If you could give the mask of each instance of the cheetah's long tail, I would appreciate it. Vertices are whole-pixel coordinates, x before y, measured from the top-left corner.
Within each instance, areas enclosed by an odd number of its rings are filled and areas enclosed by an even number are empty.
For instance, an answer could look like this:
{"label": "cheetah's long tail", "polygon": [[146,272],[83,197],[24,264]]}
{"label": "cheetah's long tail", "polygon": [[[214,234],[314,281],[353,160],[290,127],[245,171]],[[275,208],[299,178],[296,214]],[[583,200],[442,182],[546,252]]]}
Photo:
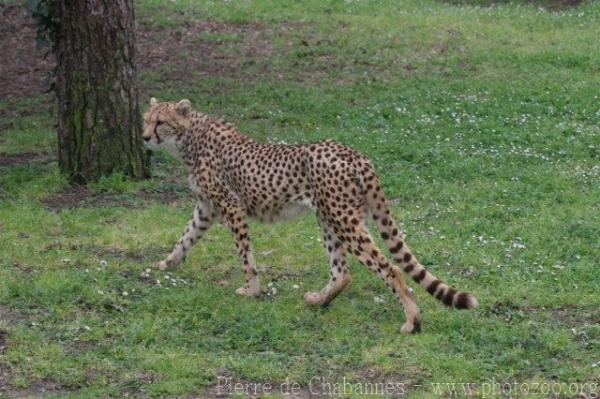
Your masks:
{"label": "cheetah's long tail", "polygon": [[404,271],[416,282],[420,284],[430,294],[447,306],[459,309],[469,309],[477,306],[477,300],[473,295],[458,290],[445,284],[428,271],[419,262],[407,246],[391,215],[379,180],[373,168],[369,165],[361,174],[368,207],[371,212],[379,230],[395,261],[399,263]]}

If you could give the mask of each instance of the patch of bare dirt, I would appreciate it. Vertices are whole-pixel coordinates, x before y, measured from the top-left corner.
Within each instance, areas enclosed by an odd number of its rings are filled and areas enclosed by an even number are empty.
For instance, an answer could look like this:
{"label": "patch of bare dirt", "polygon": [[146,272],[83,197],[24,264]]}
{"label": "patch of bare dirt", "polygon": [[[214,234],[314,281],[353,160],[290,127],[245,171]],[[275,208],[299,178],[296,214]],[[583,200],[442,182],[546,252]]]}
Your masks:
{"label": "patch of bare dirt", "polygon": [[67,354],[76,355],[81,354],[87,351],[98,347],[98,341],[92,340],[76,340],[68,342],[65,346],[65,350]]}
{"label": "patch of bare dirt", "polygon": [[[147,202],[154,202],[167,203],[172,204],[182,199],[182,196],[176,192],[164,190],[140,190],[137,194],[141,199]],[[183,195],[184,198],[192,198],[192,195]]]}
{"label": "patch of bare dirt", "polygon": [[70,186],[54,195],[43,199],[42,202],[47,209],[56,210],[67,208],[73,208],[78,206],[87,199],[91,197],[92,193],[84,186]]}
{"label": "patch of bare dirt", "polygon": [[6,322],[10,326],[15,326],[22,325],[26,324],[30,322],[30,318],[26,315],[20,312],[14,310],[9,307],[4,305],[0,305],[0,319]]}
{"label": "patch of bare dirt", "polygon": [[0,362],[0,397],[17,398],[37,398],[49,395],[56,395],[69,392],[64,386],[54,381],[38,379],[32,381],[28,381],[29,385],[27,388],[19,388],[14,386],[12,382],[18,377],[22,377],[14,372],[10,366]]}
{"label": "patch of bare dirt", "polygon": [[516,318],[530,318],[537,315],[551,315],[557,322],[570,327],[576,327],[600,323],[600,310],[589,308],[580,308],[570,305],[559,307],[522,306],[513,304],[496,302],[490,309],[491,314],[501,318],[508,322],[512,322]]}
{"label": "patch of bare dirt", "polygon": [[67,209],[85,207],[89,208],[96,207],[107,207],[120,206],[128,208],[137,208],[146,205],[151,202],[157,202],[174,206],[180,201],[193,198],[191,194],[186,193],[182,194],[166,190],[142,190],[134,194],[128,194],[124,195],[112,194],[94,193],[84,186],[70,186],[51,196],[45,198],[41,201],[47,209],[57,211],[63,209]]}
{"label": "patch of bare dirt", "polygon": [[124,397],[133,398],[145,398],[149,396],[145,391],[145,386],[151,384],[156,380],[157,376],[154,372],[150,371],[151,372],[136,373],[123,381],[118,382],[120,394]]}
{"label": "patch of bare dirt", "polygon": [[56,160],[55,156],[49,154],[37,153],[22,153],[20,154],[14,154],[8,155],[0,154],[0,167],[26,164],[35,163],[43,163],[52,162]]}
{"label": "patch of bare dirt", "polygon": [[5,352],[6,348],[6,342],[8,335],[8,331],[4,330],[5,329],[0,329],[0,354],[2,354]]}
{"label": "patch of bare dirt", "polygon": [[[285,281],[299,277],[299,273],[290,271],[281,271],[276,269],[272,266],[268,265],[260,265],[259,268],[260,273],[264,275],[266,280],[273,282]],[[276,250],[269,250],[267,251],[263,251],[259,254],[263,257],[267,257]]]}
{"label": "patch of bare dirt", "polygon": [[119,259],[129,259],[136,262],[140,263],[145,261],[145,257],[143,253],[140,252],[123,250],[115,248],[108,248],[106,252],[99,252],[98,255],[99,256],[107,255]]}
{"label": "patch of bare dirt", "polygon": [[[21,397],[40,397],[49,394],[55,394],[67,391],[65,387],[55,381],[38,379],[29,382],[28,388],[19,388],[12,385],[15,378],[22,378],[23,376],[19,374],[7,363],[0,362],[0,397],[20,398]],[[29,325],[32,321],[30,317],[20,312],[14,310],[4,305],[0,305],[0,319],[12,328],[21,325]],[[7,350],[7,339],[10,333],[9,331],[0,328],[0,355]]]}
{"label": "patch of bare dirt", "polygon": [[[10,328],[15,327],[21,325],[25,325],[30,323],[31,319],[24,314],[14,310],[4,305],[0,305],[0,320],[4,321]],[[6,351],[7,347],[7,339],[10,333],[4,329],[0,329],[0,354],[2,354]],[[0,386],[1,384],[1,376],[0,378]]]}
{"label": "patch of bare dirt", "polygon": [[[189,82],[191,77],[214,76],[249,79],[257,79],[258,75],[269,71],[257,71],[249,66],[262,65],[261,69],[268,68],[261,60],[272,55],[273,51],[271,39],[275,34],[273,29],[257,23],[224,23],[207,19],[199,15],[193,22],[182,22],[174,27],[156,27],[139,24],[136,31],[138,72],[156,72],[160,77],[160,82],[181,83]],[[3,56],[0,62],[0,98],[7,101],[45,92],[49,89],[49,74],[55,63],[51,55],[44,58],[41,51],[36,48],[35,35],[35,24],[24,2],[20,4],[0,4],[0,46]],[[283,23],[279,28],[283,31],[299,28],[295,23]],[[182,16],[174,14],[174,20]]]}
{"label": "patch of bare dirt", "polygon": [[161,80],[171,82],[184,82],[189,81],[191,77],[212,76],[239,78],[257,78],[247,72],[246,66],[255,64],[258,58],[271,56],[273,49],[267,35],[267,29],[262,25],[254,23],[250,24],[228,24],[204,19],[200,16],[194,23],[185,22],[176,27],[139,27],[137,32],[138,64],[140,72],[155,71],[160,74]]}
{"label": "patch of bare dirt", "polygon": [[93,248],[77,247],[78,250],[84,249],[85,250],[94,252],[98,258],[106,258],[108,257],[118,259],[125,259],[140,263],[147,261],[148,254],[141,251],[131,250],[127,250],[119,248],[111,247],[97,247]]}
{"label": "patch of bare dirt", "polygon": [[9,382],[12,380],[11,375],[11,371],[10,367],[0,362],[0,394],[3,395],[8,389]]}
{"label": "patch of bare dirt", "polygon": [[35,24],[26,7],[22,5],[0,3],[0,53],[3,57],[0,61],[0,98],[8,100],[18,97],[27,97],[47,91],[48,87],[48,74],[55,64],[51,58],[45,59],[36,48],[35,37]]}

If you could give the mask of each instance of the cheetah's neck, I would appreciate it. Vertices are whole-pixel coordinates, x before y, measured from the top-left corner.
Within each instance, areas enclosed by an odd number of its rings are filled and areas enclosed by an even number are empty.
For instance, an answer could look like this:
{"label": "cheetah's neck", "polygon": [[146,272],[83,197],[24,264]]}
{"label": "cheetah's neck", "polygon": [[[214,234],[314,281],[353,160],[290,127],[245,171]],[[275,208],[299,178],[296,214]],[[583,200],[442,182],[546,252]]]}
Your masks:
{"label": "cheetah's neck", "polygon": [[190,167],[195,167],[205,159],[215,155],[218,157],[225,143],[229,145],[236,144],[241,145],[255,143],[251,139],[237,131],[233,125],[222,120],[217,119],[193,110],[190,127],[181,134],[171,137],[163,142],[163,147],[176,158],[183,161]]}

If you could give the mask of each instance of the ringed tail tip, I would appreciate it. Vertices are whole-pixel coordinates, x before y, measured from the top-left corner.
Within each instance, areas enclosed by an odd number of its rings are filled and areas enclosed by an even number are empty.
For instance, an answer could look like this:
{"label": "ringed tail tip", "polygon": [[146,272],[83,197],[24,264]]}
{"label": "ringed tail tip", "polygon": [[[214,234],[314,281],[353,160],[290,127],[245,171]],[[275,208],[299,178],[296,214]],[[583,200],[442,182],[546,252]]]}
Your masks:
{"label": "ringed tail tip", "polygon": [[468,293],[463,292],[457,295],[453,305],[456,309],[469,309],[474,308],[478,306],[478,302],[474,296]]}

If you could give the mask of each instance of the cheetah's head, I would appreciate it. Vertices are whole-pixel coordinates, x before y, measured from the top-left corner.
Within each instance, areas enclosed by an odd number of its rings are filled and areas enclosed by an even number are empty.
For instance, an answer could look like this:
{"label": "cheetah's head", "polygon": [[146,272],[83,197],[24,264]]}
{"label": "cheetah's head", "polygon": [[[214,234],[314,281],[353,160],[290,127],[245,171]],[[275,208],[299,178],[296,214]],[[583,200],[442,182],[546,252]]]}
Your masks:
{"label": "cheetah's head", "polygon": [[157,145],[170,143],[173,139],[182,134],[190,127],[192,110],[190,101],[186,99],[176,102],[157,102],[156,98],[151,98],[149,107],[144,115],[143,138],[147,143]]}

